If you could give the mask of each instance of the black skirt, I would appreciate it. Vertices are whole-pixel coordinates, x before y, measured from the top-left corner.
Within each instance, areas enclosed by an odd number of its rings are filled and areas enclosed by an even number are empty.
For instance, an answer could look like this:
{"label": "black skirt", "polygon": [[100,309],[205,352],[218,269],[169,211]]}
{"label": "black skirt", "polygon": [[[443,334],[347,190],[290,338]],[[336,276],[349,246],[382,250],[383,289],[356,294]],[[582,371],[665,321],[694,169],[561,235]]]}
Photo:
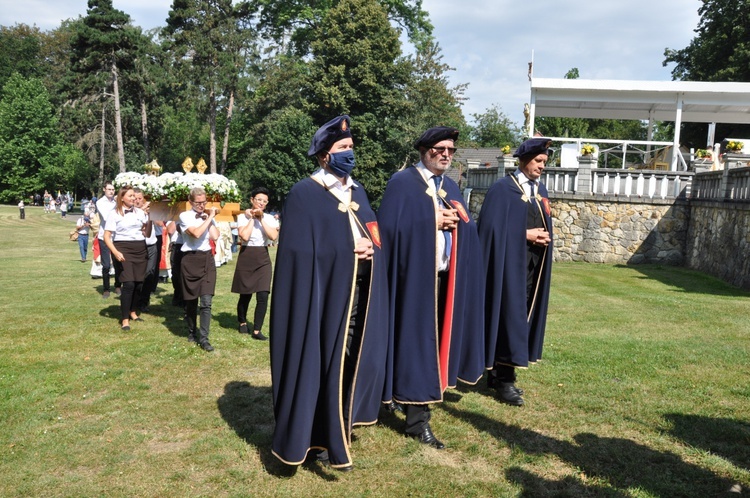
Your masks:
{"label": "black skirt", "polygon": [[242,246],[238,258],[232,284],[231,292],[241,294],[252,294],[265,291],[270,291],[271,280],[272,276],[272,267],[270,257],[266,246]]}
{"label": "black skirt", "polygon": [[183,298],[187,301],[196,299],[203,295],[214,295],[215,291],[216,277],[216,270],[214,258],[211,251],[190,251],[186,252],[182,252],[181,267],[180,273]]}
{"label": "black skirt", "polygon": [[122,271],[118,279],[122,282],[140,282],[144,281],[146,271],[148,256],[146,242],[142,240],[140,241],[114,241],[115,248],[124,255],[125,261],[121,262]]}

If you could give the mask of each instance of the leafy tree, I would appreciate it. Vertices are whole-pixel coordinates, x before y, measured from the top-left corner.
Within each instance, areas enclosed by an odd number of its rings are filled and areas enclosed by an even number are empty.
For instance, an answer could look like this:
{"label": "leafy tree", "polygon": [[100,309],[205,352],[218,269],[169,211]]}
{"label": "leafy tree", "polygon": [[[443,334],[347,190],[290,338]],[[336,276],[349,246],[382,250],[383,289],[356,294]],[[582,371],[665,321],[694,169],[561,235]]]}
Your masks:
{"label": "leafy tree", "polygon": [[314,171],[316,165],[307,155],[310,140],[317,127],[305,112],[291,105],[282,109],[272,111],[255,129],[254,133],[258,139],[258,145],[249,151],[245,161],[241,163],[232,175],[243,192],[250,192],[254,187],[265,186],[271,190],[270,205],[279,208],[293,184]]}
{"label": "leafy tree", "polygon": [[[702,4],[698,11],[700,18],[698,26],[695,30],[697,35],[686,48],[678,50],[665,48],[663,65],[675,64],[672,74],[673,80],[745,82],[750,81],[750,0],[702,0]],[[707,124],[697,123],[685,123],[681,132],[682,142],[697,147],[704,147],[707,133]],[[718,141],[726,137],[741,137],[750,135],[750,126],[739,124],[717,124],[715,132]]]}
{"label": "leafy tree", "polygon": [[[260,30],[282,47],[283,52],[292,52],[303,57],[311,52],[312,42],[320,38],[321,30],[325,28],[326,17],[331,9],[337,6],[340,0],[251,0],[253,10],[258,13]],[[380,4],[385,8],[388,16],[392,21],[406,30],[411,41],[418,47],[430,40],[433,27],[430,22],[427,13],[422,8],[422,0],[379,0]]]}
{"label": "leafy tree", "polygon": [[0,167],[2,171],[0,178],[0,201],[13,202],[46,188],[73,188],[90,178],[91,171],[79,150],[63,142],[57,127],[58,121],[46,90],[41,81],[35,78],[26,78],[15,72],[4,86],[0,103]]}
{"label": "leafy tree", "polygon": [[123,139],[119,79],[120,72],[132,69],[136,48],[141,30],[130,25],[130,17],[122,11],[113,8],[112,0],[89,0],[87,13],[82,22],[74,24],[75,32],[72,41],[73,71],[78,77],[77,81],[72,82],[72,86],[80,88],[84,95],[98,94],[104,88],[112,86],[115,118],[115,131],[116,135],[119,167],[122,173],[126,170]]}
{"label": "leafy tree", "polygon": [[174,52],[175,62],[182,61],[188,63],[183,74],[192,78],[194,82],[202,87],[207,95],[206,112],[210,131],[209,154],[210,172],[217,173],[216,135],[217,115],[220,98],[224,95],[228,96],[227,115],[231,116],[233,101],[231,97],[236,86],[238,73],[245,67],[239,63],[241,59],[240,53],[254,36],[246,21],[250,18],[249,3],[243,2],[233,5],[231,0],[175,0],[170,11],[165,32],[172,38],[169,46]]}
{"label": "leafy tree", "polygon": [[447,73],[455,69],[442,61],[443,57],[438,43],[434,41],[428,41],[409,60],[411,65],[409,82],[406,87],[405,94],[409,106],[408,111],[406,136],[416,138],[426,129],[435,126],[452,126],[460,130],[460,141],[468,141],[470,136],[470,128],[466,123],[461,108],[462,103],[465,99],[464,93],[468,84],[461,84],[449,88]]}
{"label": "leafy tree", "polygon": [[37,27],[30,27],[24,24],[20,24],[13,27],[0,26],[0,88],[2,88],[13,73],[18,73],[25,77],[34,77],[38,76],[42,68],[40,57],[42,35]]}
{"label": "leafy tree", "polygon": [[384,8],[375,0],[341,0],[326,16],[319,38],[312,43],[313,58],[309,83],[305,95],[313,122],[321,124],[338,115],[349,114],[352,118],[352,126],[357,154],[356,178],[362,182],[373,199],[379,199],[392,172],[404,163],[411,148],[405,140],[409,106],[403,95],[409,79],[410,65],[401,55],[398,31],[390,25]]}
{"label": "leafy tree", "polygon": [[476,123],[472,130],[471,139],[480,147],[502,147],[506,145],[520,145],[522,130],[509,119],[495,104],[482,114],[471,114]]}

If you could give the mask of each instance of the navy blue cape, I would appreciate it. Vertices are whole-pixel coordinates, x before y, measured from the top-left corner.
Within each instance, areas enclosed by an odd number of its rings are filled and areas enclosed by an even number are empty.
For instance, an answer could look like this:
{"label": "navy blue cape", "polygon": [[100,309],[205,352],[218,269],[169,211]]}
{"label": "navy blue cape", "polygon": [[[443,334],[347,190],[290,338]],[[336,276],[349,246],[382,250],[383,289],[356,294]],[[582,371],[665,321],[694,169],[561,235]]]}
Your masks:
{"label": "navy blue cape", "polygon": [[[449,295],[445,325],[442,332],[438,332],[437,307],[436,214],[432,195],[427,192],[428,185],[416,167],[412,166],[394,174],[388,182],[378,213],[378,218],[388,261],[390,325],[394,342],[391,358],[393,369],[393,399],[403,403],[422,404],[442,401],[445,387],[455,387],[457,379],[472,384],[478,381],[487,366],[484,355],[483,290],[480,248],[475,224],[454,181],[444,176],[442,190],[446,191],[445,199],[460,211],[459,227],[453,232],[454,255],[451,259],[451,271],[455,277]],[[450,334],[450,341],[444,349],[441,366],[441,340]]]}
{"label": "navy blue cape", "polygon": [[[376,423],[381,402],[390,399],[390,392],[385,391],[385,369],[388,346],[386,277],[376,220],[363,188],[357,183],[351,199],[360,206],[355,213],[374,244],[367,316],[352,389],[342,385],[345,349],[356,264],[353,238],[347,213],[339,209],[340,202],[320,184],[310,177],[293,186],[284,204],[272,291],[270,329],[270,344],[275,426],[271,451],[283,462],[293,465],[302,464],[310,448],[327,449],[332,467],[351,465],[350,447],[352,426]],[[343,405],[350,407],[349,425],[345,427]],[[342,399],[347,391],[351,392],[351,401],[346,403]]]}
{"label": "navy blue cape", "polygon": [[[482,245],[485,276],[485,322],[488,353],[494,355],[497,363],[523,368],[541,359],[546,322],[551,275],[552,253],[552,242],[547,246],[540,275],[533,292],[534,302],[531,312],[527,316],[527,245],[526,236],[527,210],[533,206],[522,198],[523,193],[512,177],[508,175],[494,183],[488,191],[482,206],[478,223],[480,240]],[[540,206],[547,230],[552,237],[552,222],[549,210],[548,192],[544,184],[539,184],[538,193],[543,199]]]}

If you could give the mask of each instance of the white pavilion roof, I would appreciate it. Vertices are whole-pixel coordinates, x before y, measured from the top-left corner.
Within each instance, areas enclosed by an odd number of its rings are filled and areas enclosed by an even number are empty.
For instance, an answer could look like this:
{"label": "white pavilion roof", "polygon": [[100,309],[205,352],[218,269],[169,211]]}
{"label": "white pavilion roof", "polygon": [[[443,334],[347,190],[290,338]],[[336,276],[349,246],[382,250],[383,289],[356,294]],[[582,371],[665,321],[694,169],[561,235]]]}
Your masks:
{"label": "white pavilion roof", "polygon": [[[606,80],[566,79],[531,78],[531,100],[533,116],[608,119],[621,119],[715,123],[750,123],[750,83],[722,82]],[[681,104],[681,115],[677,118],[678,108]]]}

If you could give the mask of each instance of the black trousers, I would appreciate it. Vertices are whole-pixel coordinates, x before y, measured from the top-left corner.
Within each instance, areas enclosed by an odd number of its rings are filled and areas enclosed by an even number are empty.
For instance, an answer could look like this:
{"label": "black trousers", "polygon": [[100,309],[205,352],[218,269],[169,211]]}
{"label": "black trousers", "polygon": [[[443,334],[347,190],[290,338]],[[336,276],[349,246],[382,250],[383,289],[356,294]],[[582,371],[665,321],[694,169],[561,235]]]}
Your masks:
{"label": "black trousers", "polygon": [[[254,314],[253,329],[254,330],[260,331],[263,325],[267,310],[268,305],[269,291],[256,292],[256,306]],[[238,322],[241,324],[247,322],[247,313],[250,301],[251,301],[253,294],[240,294],[237,305],[237,310]]]}
{"label": "black trousers", "polygon": [[[200,345],[208,343],[210,328],[212,300],[213,295],[207,294],[199,297],[201,298],[185,301],[185,318],[188,328],[189,335],[195,337]],[[197,336],[196,331],[199,303],[200,301],[200,325]]]}

